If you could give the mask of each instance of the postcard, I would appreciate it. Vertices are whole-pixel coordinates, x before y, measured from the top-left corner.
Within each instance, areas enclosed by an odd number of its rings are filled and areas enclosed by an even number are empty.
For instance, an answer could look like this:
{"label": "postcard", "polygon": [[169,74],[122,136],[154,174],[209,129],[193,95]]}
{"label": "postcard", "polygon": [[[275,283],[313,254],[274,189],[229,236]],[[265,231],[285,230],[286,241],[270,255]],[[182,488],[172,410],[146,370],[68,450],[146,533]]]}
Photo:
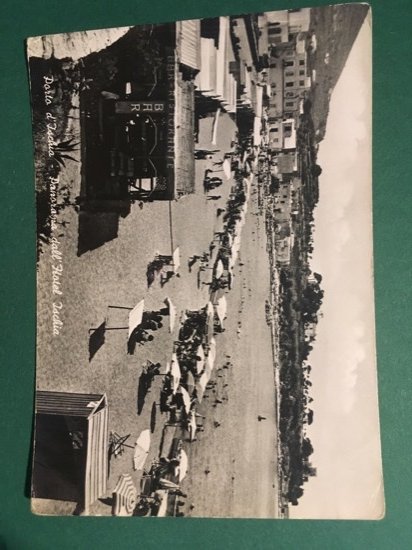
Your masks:
{"label": "postcard", "polygon": [[37,514],[52,515],[374,519],[384,517],[384,503],[380,446],[375,345],[372,236],[371,93],[371,12],[367,4],[346,4],[126,27],[29,38],[27,48],[32,108],[37,212],[37,357],[34,443],[32,475],[32,511]]}

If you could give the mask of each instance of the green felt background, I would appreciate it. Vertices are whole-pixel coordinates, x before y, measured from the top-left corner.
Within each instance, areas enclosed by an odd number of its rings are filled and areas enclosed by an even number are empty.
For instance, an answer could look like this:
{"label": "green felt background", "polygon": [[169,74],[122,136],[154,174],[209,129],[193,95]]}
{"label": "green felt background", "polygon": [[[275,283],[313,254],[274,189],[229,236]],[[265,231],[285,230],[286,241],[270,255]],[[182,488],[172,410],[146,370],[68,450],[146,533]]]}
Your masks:
{"label": "green felt background", "polygon": [[81,518],[44,518],[31,515],[26,490],[26,471],[30,450],[34,379],[35,315],[35,221],[30,106],[23,40],[29,36],[67,31],[224,14],[308,6],[309,2],[270,0],[117,0],[112,2],[93,0],[3,0],[0,7],[1,109],[1,251],[1,339],[0,386],[2,410],[0,420],[0,550],[156,548],[252,548],[258,549],[277,548],[350,549],[354,548],[389,549],[412,548],[412,433],[410,429],[412,364],[409,357],[411,314],[411,186],[410,168],[411,142],[410,136],[411,100],[412,0],[373,0],[374,64],[374,200],[375,278],[380,404],[387,515],[382,522],[361,522],[237,520]]}

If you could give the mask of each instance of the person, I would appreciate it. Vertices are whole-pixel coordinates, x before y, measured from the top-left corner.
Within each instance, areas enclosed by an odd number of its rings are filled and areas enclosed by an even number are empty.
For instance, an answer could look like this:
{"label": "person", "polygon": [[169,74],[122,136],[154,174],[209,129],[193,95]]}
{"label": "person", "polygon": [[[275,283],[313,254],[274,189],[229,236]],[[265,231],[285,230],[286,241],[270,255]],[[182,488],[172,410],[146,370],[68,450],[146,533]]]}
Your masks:
{"label": "person", "polygon": [[191,269],[192,267],[201,257],[197,255],[194,255],[190,257],[188,263],[189,272],[191,272]]}

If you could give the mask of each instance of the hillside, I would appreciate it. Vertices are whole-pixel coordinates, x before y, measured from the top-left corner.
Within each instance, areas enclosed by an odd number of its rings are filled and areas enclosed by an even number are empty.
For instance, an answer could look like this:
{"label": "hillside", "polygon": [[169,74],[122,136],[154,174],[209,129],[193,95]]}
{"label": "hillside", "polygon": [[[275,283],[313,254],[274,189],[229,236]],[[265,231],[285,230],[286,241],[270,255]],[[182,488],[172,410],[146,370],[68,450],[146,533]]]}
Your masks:
{"label": "hillside", "polygon": [[312,8],[310,30],[316,34],[316,50],[311,53],[309,59],[310,67],[316,71],[316,84],[309,95],[313,106],[312,113],[317,138],[318,142],[324,138],[329,107],[330,96],[340,76],[355,40],[369,10],[369,6],[364,4],[326,6],[319,8]]}

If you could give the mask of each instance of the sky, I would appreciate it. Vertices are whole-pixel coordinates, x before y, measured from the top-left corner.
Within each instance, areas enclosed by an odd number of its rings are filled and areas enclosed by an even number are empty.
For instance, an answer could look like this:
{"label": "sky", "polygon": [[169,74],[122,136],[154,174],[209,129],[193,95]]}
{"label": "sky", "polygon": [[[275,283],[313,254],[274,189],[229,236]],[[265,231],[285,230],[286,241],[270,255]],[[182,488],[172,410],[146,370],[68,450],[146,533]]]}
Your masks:
{"label": "sky", "polygon": [[314,420],[307,433],[313,444],[312,464],[317,468],[317,475],[307,482],[298,506],[290,508],[290,517],[323,518],[377,518],[383,515],[383,504],[377,400],[373,292],[371,189],[372,180],[371,144],[371,22],[367,17],[355,42],[339,80],[332,93],[325,137],[319,146],[318,161],[323,171],[319,178],[320,198],[314,213],[315,219],[314,246],[312,269],[323,276],[324,299],[321,308],[323,316],[319,319],[316,342],[307,362],[313,367],[311,374]]}

